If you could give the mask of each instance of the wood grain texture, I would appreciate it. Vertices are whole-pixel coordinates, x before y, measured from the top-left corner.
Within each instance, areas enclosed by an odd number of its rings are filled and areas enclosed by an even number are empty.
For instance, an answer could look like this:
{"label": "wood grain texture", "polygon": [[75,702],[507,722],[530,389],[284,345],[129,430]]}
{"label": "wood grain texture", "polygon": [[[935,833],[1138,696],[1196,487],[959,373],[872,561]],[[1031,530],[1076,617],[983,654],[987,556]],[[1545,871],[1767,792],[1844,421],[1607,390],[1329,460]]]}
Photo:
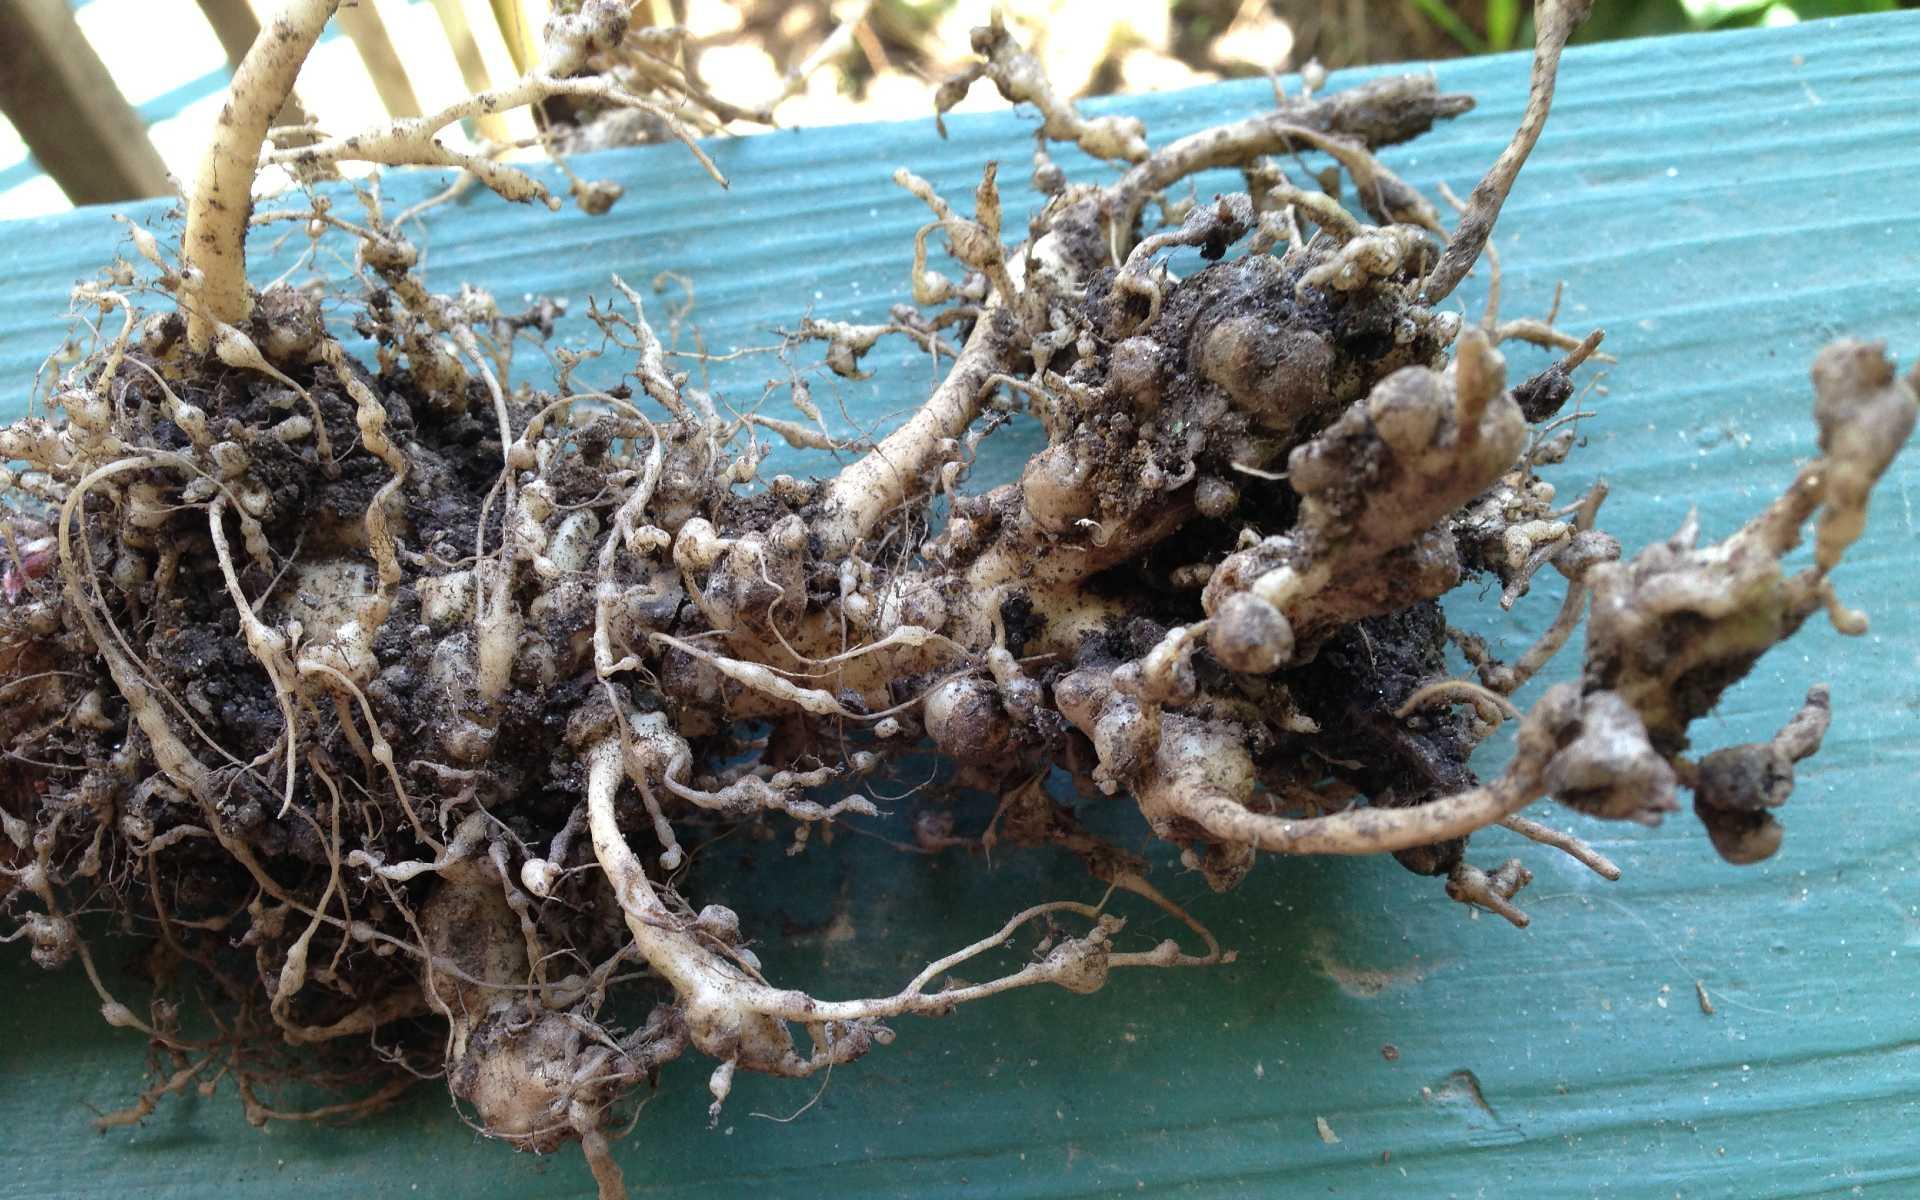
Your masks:
{"label": "wood grain texture", "polygon": [[[974,1195],[1806,1197],[1920,1195],[1920,615],[1914,599],[1920,454],[1909,454],[1881,488],[1869,533],[1836,577],[1844,598],[1872,612],[1873,632],[1851,642],[1812,624],[1694,728],[1699,749],[1769,736],[1816,678],[1833,683],[1837,718],[1824,751],[1803,767],[1780,856],[1752,869],[1722,865],[1689,815],[1651,831],[1538,812],[1595,840],[1628,874],[1612,886],[1499,830],[1475,838],[1476,862],[1522,853],[1536,870],[1527,932],[1469,914],[1389,861],[1264,861],[1241,891],[1221,898],[1168,868],[1162,883],[1241,953],[1216,972],[1120,976],[1096,997],[1020,993],[935,1022],[902,1022],[896,1044],[835,1075],[819,1104],[791,1125],[756,1118],[800,1108],[817,1084],[742,1079],[717,1132],[705,1129],[702,1067],[676,1063],[618,1155],[639,1196]],[[1920,13],[1721,35],[1612,44],[1569,53],[1551,123],[1500,222],[1510,316],[1541,311],[1564,279],[1566,324],[1605,326],[1614,353],[1582,452],[1552,475],[1568,496],[1602,473],[1615,488],[1602,522],[1632,548],[1666,535],[1695,507],[1709,536],[1723,536],[1783,485],[1814,447],[1806,369],[1817,346],[1838,334],[1887,339],[1905,366],[1920,352]],[[906,163],[959,199],[986,157],[1025,164],[1030,117],[956,118],[944,144],[928,122],[762,136],[714,148],[734,187],[721,194],[676,147],[610,152],[574,164],[629,188],[609,217],[546,217],[481,196],[430,221],[430,281],[490,286],[508,307],[526,293],[606,296],[609,270],[638,283],[668,269],[696,281],[695,323],[709,349],[765,344],[803,314],[873,320],[905,295],[910,233],[925,217],[886,177]],[[9,949],[0,976],[0,1196],[566,1196],[590,1194],[578,1157],[520,1158],[464,1129],[434,1083],[398,1112],[345,1129],[245,1128],[231,1099],[168,1101],[138,1130],[94,1137],[87,1108],[124,1105],[136,1089],[142,1047],[99,1023],[78,972],[44,976]],[[833,997],[893,988],[928,958],[975,937],[1027,902],[1093,891],[1076,865],[1047,857],[907,859],[868,839],[844,837],[789,861],[775,847],[721,846],[705,855],[701,887],[728,891],[777,978]],[[0,379],[16,412],[39,360],[61,342],[63,295],[121,236],[94,210],[0,229]],[[1441,83],[1480,96],[1478,110],[1389,158],[1412,183],[1467,189],[1509,136],[1525,87],[1522,55],[1440,64]],[[1130,101],[1158,142],[1260,105],[1260,81]],[[917,402],[928,368],[898,353],[869,387],[822,382],[815,396],[867,425]],[[1550,620],[1558,596],[1545,588],[1502,617],[1492,592],[1458,596],[1452,615],[1516,649]],[[710,383],[741,406],[784,370],[765,357],[716,368]],[[977,482],[999,478],[1034,445],[1030,431],[994,438]],[[1119,806],[1092,818],[1139,837]],[[392,194],[424,194],[427,181],[394,181]],[[1545,360],[1516,348],[1516,372]],[[1143,913],[1138,930],[1175,932]]]}

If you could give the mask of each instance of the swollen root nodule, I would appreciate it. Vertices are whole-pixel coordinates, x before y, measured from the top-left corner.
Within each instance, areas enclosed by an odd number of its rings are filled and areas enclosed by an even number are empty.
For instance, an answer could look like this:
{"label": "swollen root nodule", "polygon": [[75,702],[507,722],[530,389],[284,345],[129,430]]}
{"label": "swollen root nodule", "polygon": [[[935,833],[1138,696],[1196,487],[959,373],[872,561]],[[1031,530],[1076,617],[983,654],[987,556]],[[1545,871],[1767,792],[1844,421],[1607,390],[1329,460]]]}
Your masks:
{"label": "swollen root nodule", "polygon": [[[911,249],[915,308],[878,327],[809,319],[793,336],[847,377],[882,336],[911,338],[945,373],[915,414],[874,444],[836,445],[801,385],[797,419],[731,415],[675,372],[633,289],[591,312],[628,382],[584,393],[566,352],[542,387],[506,383],[513,341],[551,329],[551,310],[505,315],[482,292],[430,293],[397,216],[338,217],[322,195],[251,219],[351,237],[363,296],[324,314],[316,294],[246,284],[244,204],[271,116],[335,3],[297,0],[256,47],[194,195],[178,262],[144,229],[132,237],[159,280],[140,285],[126,263],[75,293],[100,340],[54,387],[47,412],[0,431],[6,489],[0,878],[10,930],[47,967],[81,957],[111,1023],[144,1031],[177,1066],[124,1119],[193,1082],[234,1078],[254,1119],[286,1116],[261,1095],[297,1045],[365,1097],[322,1115],[383,1102],[404,1068],[440,1069],[478,1128],[530,1151],[582,1141],[606,1195],[621,1189],[607,1143],[624,1098],[691,1051],[707,1061],[716,1117],[738,1071],[808,1076],[887,1044],[890,1022],[1036,983],[1092,992],[1118,968],[1216,965],[1233,957],[1148,880],[1146,862],[1094,836],[1043,778],[1063,770],[1087,804],[1129,804],[1215,888],[1232,888],[1261,854],[1392,854],[1456,898],[1524,924],[1522,863],[1470,864],[1469,835],[1499,823],[1617,875],[1604,857],[1518,814],[1546,796],[1593,816],[1657,822],[1685,789],[1723,856],[1748,863],[1775,851],[1796,762],[1817,750],[1830,713],[1821,687],[1773,741],[1690,757],[1689,727],[1764,653],[1822,608],[1845,633],[1865,628],[1831,582],[1881,475],[1914,426],[1916,393],[1874,345],[1834,343],[1812,367],[1820,455],[1738,533],[1705,545],[1692,525],[1630,556],[1598,526],[1601,486],[1568,503],[1536,474],[1575,446],[1561,409],[1600,336],[1442,310],[1540,128],[1575,5],[1550,5],[1527,123],[1463,209],[1466,245],[1374,153],[1470,106],[1419,77],[1279,99],[1276,109],[1154,149],[1137,121],[1079,118],[1002,28],[978,32],[979,66],[942,93],[944,106],[981,78],[1044,112],[1033,177],[1046,199],[1013,245],[991,165],[967,205],[900,171],[930,219]],[[1051,845],[1079,855],[1100,885],[1175,916],[1184,937],[1152,944],[1101,903],[1061,900],[1015,913],[884,996],[826,999],[766,977],[737,912],[685,883],[689,843],[749,823],[809,846],[834,824],[877,816],[866,785],[930,744],[985,804],[956,792],[915,824],[921,847]],[[550,27],[548,67],[441,120],[559,95],[645,107],[631,60],[664,34],[630,29],[625,4],[592,0]],[[140,1016],[105,991],[73,915],[106,907],[134,915],[221,1006],[217,1037],[196,1038],[164,1003]],[[1496,579],[1509,606],[1548,568],[1569,581],[1559,620],[1511,664],[1445,624],[1437,599],[1470,578]],[[343,160],[447,163],[433,117],[266,155],[316,177]],[[1047,437],[1015,482],[963,488],[979,440],[1023,410]],[[859,454],[829,479],[758,478],[763,434]],[[1510,699],[1586,618],[1584,669],[1522,713]],[[1071,181],[1046,153],[1051,138],[1125,165],[1110,185]],[[1297,152],[1328,156],[1355,184],[1356,209],[1293,174]],[[1167,197],[1190,174],[1234,167],[1245,190],[1183,205]],[[1482,781],[1468,755],[1502,721],[1518,730],[1511,766]],[[522,173],[481,157],[459,163],[509,198],[544,197]],[[1025,964],[999,975],[978,960],[1031,926],[1046,936]],[[1530,378],[1512,377],[1502,349],[1523,340],[1554,357]],[[608,1016],[614,993],[653,1000],[637,1028]],[[1209,265],[1177,278],[1160,257],[1194,247]],[[133,298],[155,286],[179,307],[144,316]],[[1450,676],[1447,644],[1464,649],[1478,679]],[[1793,572],[1781,560],[1810,532],[1813,559]],[[349,331],[375,343],[371,362],[342,348]]]}

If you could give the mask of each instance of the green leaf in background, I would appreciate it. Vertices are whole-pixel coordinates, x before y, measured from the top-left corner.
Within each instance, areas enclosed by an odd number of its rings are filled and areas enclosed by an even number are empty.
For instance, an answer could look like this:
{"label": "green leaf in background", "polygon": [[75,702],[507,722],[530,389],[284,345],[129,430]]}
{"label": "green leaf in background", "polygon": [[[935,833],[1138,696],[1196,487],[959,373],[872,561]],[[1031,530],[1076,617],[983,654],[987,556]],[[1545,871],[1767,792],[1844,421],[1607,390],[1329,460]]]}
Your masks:
{"label": "green leaf in background", "polygon": [[1488,0],[1485,11],[1486,39],[1489,50],[1502,51],[1515,48],[1517,34],[1520,28],[1522,12],[1522,0]]}
{"label": "green leaf in background", "polygon": [[1703,29],[1761,25],[1781,25],[1806,20],[1865,13],[1896,11],[1900,6],[1897,0],[1680,0],[1680,5],[1694,28]]}
{"label": "green leaf in background", "polygon": [[1681,6],[1687,16],[1697,27],[1717,26],[1734,18],[1755,14],[1774,6],[1774,0],[1680,0]]}
{"label": "green leaf in background", "polygon": [[[1598,4],[1575,38],[1582,43],[1694,31],[1785,25],[1800,21],[1867,13],[1891,12],[1919,5],[1911,0],[1822,0],[1611,0]],[[1484,34],[1444,0],[1408,0],[1415,12],[1469,54],[1494,53],[1524,48],[1531,40],[1528,0],[1486,0],[1479,17]]]}
{"label": "green leaf in background", "polygon": [[1898,10],[1901,6],[1898,0],[1792,0],[1790,5],[1784,4],[1780,7],[1789,7],[1802,20],[1809,20],[1863,13],[1893,12]]}
{"label": "green leaf in background", "polygon": [[1489,49],[1488,42],[1477,34],[1441,0],[1411,0],[1415,8],[1427,19],[1471,53],[1486,53]]}

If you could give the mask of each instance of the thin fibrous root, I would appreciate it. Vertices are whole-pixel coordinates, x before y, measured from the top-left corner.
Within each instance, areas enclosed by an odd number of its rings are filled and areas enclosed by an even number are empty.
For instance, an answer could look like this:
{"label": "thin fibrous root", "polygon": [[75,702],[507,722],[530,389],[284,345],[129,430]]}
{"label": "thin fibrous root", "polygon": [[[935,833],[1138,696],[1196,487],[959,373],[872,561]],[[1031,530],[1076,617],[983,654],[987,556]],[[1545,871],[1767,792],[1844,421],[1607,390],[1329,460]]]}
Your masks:
{"label": "thin fibrous root", "polygon": [[[1147,951],[1120,952],[1110,944],[1125,923],[1095,906],[1063,900],[1035,906],[1016,915],[995,933],[928,965],[896,995],[871,999],[825,1003],[801,992],[773,987],[714,946],[695,924],[671,913],[618,828],[614,799],[626,772],[620,739],[611,737],[587,750],[589,822],[595,854],[614,889],[639,955],[673,988],[683,1008],[692,1045],[722,1061],[714,1083],[717,1109],[738,1066],[788,1076],[803,1075],[862,1054],[870,1045],[892,1039],[878,1021],[906,1014],[937,1015],[963,1003],[1032,984],[1049,983],[1082,993],[1100,989],[1112,968],[1138,966],[1201,966],[1220,961],[1217,946],[1202,956],[1186,955],[1170,939]],[[1089,934],[1060,941],[1044,958],[988,982],[927,990],[941,975],[1006,942],[1021,925],[1051,913],[1072,913],[1094,922]],[[824,1047],[809,1058],[798,1054],[786,1026],[790,1021],[824,1033]]]}
{"label": "thin fibrous root", "polygon": [[1543,824],[1515,814],[1502,819],[1500,825],[1533,841],[1559,849],[1609,881],[1617,881],[1622,873],[1618,866],[1583,840],[1571,834],[1556,830]]}
{"label": "thin fibrous root", "polygon": [[1538,0],[1535,6],[1536,45],[1526,110],[1511,142],[1468,197],[1466,208],[1441,258],[1423,284],[1423,298],[1426,304],[1436,304],[1450,294],[1473,266],[1487,242],[1504,201],[1545,126],[1553,97],[1560,57],[1572,33],[1591,11],[1593,0]]}

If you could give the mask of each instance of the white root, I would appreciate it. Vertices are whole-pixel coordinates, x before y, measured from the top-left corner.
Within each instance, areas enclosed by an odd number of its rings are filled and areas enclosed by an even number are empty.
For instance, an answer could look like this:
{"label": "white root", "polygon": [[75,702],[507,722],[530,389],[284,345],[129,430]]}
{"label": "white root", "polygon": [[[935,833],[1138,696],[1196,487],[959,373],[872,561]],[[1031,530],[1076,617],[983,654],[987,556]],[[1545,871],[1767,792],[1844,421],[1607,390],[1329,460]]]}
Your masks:
{"label": "white root", "polygon": [[1621,876],[1621,869],[1608,858],[1581,839],[1514,813],[1504,818],[1498,824],[1531,840],[1560,850],[1609,881],[1617,881]]}
{"label": "white root", "polygon": [[943,114],[962,99],[972,84],[983,76],[990,79],[1008,102],[1033,104],[1045,119],[1041,132],[1046,139],[1073,142],[1094,158],[1136,163],[1148,157],[1144,124],[1136,118],[1109,116],[1088,119],[1052,88],[1038,59],[1023,49],[1007,30],[997,9],[990,24],[973,30],[973,49],[983,60],[941,86],[936,97],[936,112]]}
{"label": "white root", "polygon": [[[341,0],[287,0],[236,70],[229,100],[190,194],[180,284],[181,308],[187,313],[189,345],[203,352],[215,343],[221,326],[237,326],[251,314],[252,298],[245,275],[245,240],[252,212],[251,191],[273,117],[290,97],[297,74]],[[267,152],[263,161],[311,175],[345,162],[452,167],[468,172],[504,198],[559,206],[560,201],[529,174],[481,154],[454,151],[436,134],[458,121],[488,117],[558,97],[644,110],[655,116],[686,146],[707,173],[724,187],[727,181],[673,110],[628,90],[613,75],[573,75],[610,34],[615,43],[625,30],[624,14],[615,32],[591,22],[564,17],[549,23],[544,51],[547,66],[506,85],[468,98],[421,117],[398,120],[363,133]]]}
{"label": "white root", "polygon": [[[1015,348],[1003,321],[1023,281],[1026,256],[1017,253],[1003,260],[1001,285],[984,301],[972,334],[942,382],[905,423],[881,440],[869,453],[837,474],[827,493],[827,516],[815,524],[827,557],[844,556],[874,529],[884,516],[900,506],[923,473],[939,456],[941,442],[962,436],[978,416],[993,376],[1011,370]],[[952,213],[925,182],[909,176],[904,185],[951,218]],[[916,252],[915,288],[921,287],[924,246]],[[975,225],[955,217],[952,224],[970,237]],[[980,247],[981,252],[1001,253],[996,234],[990,248]]]}
{"label": "white root", "polygon": [[859,721],[877,721],[914,706],[919,700],[910,700],[878,712],[862,713],[847,709],[833,694],[822,689],[806,688],[793,683],[772,669],[761,664],[715,654],[689,642],[656,632],[650,635],[652,641],[668,646],[706,662],[731,680],[774,699],[818,716],[830,716]]}
{"label": "white root", "polygon": [[567,77],[550,70],[539,70],[504,85],[415,118],[405,118],[353,135],[323,140],[312,145],[270,151],[265,162],[307,172],[345,162],[462,168],[506,200],[537,202],[556,212],[563,204],[547,187],[524,171],[480,154],[455,151],[435,135],[456,122],[500,114],[555,98],[582,100],[641,110],[657,117],[686,146],[707,174],[724,188],[728,181],[675,114],[664,106],[631,92],[610,76]]}
{"label": "white root", "polygon": [[258,168],[260,150],[273,118],[291,94],[295,78],[341,0],[289,0],[262,32],[236,71],[227,103],[191,190],[182,248],[185,271],[180,300],[188,319],[188,340],[200,351],[211,347],[219,327],[242,323],[252,312],[252,299],[245,274],[245,240],[252,208],[251,188]]}
{"label": "white root", "polygon": [[[1723,855],[1749,862],[1780,842],[1770,816],[1830,717],[1823,689],[1773,742],[1682,758],[1702,681],[1732,676],[1821,607],[1844,632],[1864,629],[1829,577],[1920,405],[1876,347],[1830,347],[1815,369],[1822,456],[1775,506],[1721,546],[1700,549],[1694,525],[1628,563],[1592,524],[1600,490],[1568,507],[1533,473],[1573,439],[1548,422],[1600,340],[1488,315],[1472,329],[1426,308],[1433,211],[1372,154],[1466,105],[1417,79],[1306,101],[1151,152],[1135,124],[1080,119],[996,26],[982,32],[976,71],[1045,116],[1029,241],[1008,247],[995,169],[981,176],[970,216],[907,170],[895,177],[932,215],[914,240],[913,295],[944,310],[864,326],[812,319],[778,345],[721,355],[666,349],[635,288],[590,311],[599,348],[550,345],[556,400],[511,375],[517,343],[552,330],[557,301],[509,315],[482,291],[435,296],[373,187],[358,225],[318,201],[259,219],[359,239],[350,270],[376,294],[353,327],[380,345],[377,377],[329,335],[314,295],[247,291],[243,245],[261,133],[337,1],[294,0],[249,60],[193,201],[181,269],[143,229],[130,236],[189,318],[138,321],[126,295],[92,284],[73,293],[91,348],[47,393],[51,419],[0,432],[0,450],[29,460],[0,484],[59,510],[0,521],[2,717],[29,772],[80,771],[95,814],[50,785],[31,818],[0,809],[11,886],[45,901],[12,934],[53,958],[75,938],[47,864],[76,895],[130,861],[146,871],[161,934],[204,949],[246,922],[278,1030],[296,1044],[374,1035],[382,1022],[427,1011],[448,1021],[447,1079],[482,1131],[538,1152],[580,1139],[604,1198],[622,1193],[610,1106],[688,1044],[710,1057],[714,1115],[743,1071],[811,1076],[892,1039],[883,1023],[1042,983],[1091,993],[1117,968],[1209,966],[1233,955],[1146,879],[1145,861],[1094,836],[1040,788],[1052,769],[1134,803],[1212,887],[1232,886],[1258,855],[1399,853],[1461,900],[1520,924],[1524,865],[1469,866],[1455,840],[1496,823],[1616,878],[1619,868],[1584,842],[1518,814],[1544,795],[1592,815],[1655,822],[1687,786]],[[1004,801],[977,837],[943,803],[915,820],[909,852],[1038,844],[1079,855],[1109,896],[1034,904],[884,995],[828,1002],[768,981],[734,911],[682,899],[683,835],[792,823],[790,854],[878,812],[886,775],[923,731],[960,789],[998,788]],[[626,0],[586,0],[550,25],[547,67],[429,116],[264,155],[310,179],[349,161],[456,165],[508,198],[559,203],[531,174],[436,140],[449,123],[559,96],[666,111],[632,89],[651,79],[694,100],[699,87],[664,58],[638,67]],[[877,445],[834,438],[789,352],[815,338],[844,378],[884,333],[912,336],[942,370],[943,329],[973,329],[929,400]],[[1512,669],[1468,648],[1488,687],[1446,679],[1403,694],[1407,654],[1440,675],[1438,597],[1487,566],[1516,600],[1549,564],[1572,584],[1555,625]],[[1467,210],[1449,255],[1473,252],[1538,127],[1575,0],[1543,0],[1542,60],[1526,125]],[[776,352],[802,422],[738,412],[668,364]],[[242,904],[169,916],[161,872],[213,839]],[[1015,483],[969,493],[983,439],[1024,407],[1050,441]],[[1258,159],[1304,146],[1340,161],[1376,226]],[[1588,670],[1521,714],[1507,696],[1565,643],[1590,596]],[[832,479],[759,478],[765,430],[810,450],[866,452]],[[593,1015],[639,962],[667,998],[640,1031],[603,1029]],[[1446,796],[1474,743],[1502,719],[1520,726],[1506,773]],[[1113,892],[1142,896],[1190,933],[1123,951]],[[1113,187],[1073,183],[1044,153],[1047,136],[1132,165]],[[1246,195],[1169,202],[1166,186],[1215,165],[1244,171]],[[1509,392],[1502,338],[1564,348],[1565,361]],[[1328,299],[1392,317],[1390,334],[1366,350],[1323,320]],[[622,359],[634,392],[576,393],[572,374],[597,354]],[[1252,234],[1255,252],[1178,280],[1153,260],[1175,245],[1217,258]],[[977,984],[951,976],[1037,927],[1035,953]],[[246,652],[202,682],[199,638],[236,620]],[[172,1045],[169,1015],[145,1023],[101,990],[106,1018]],[[1779,562],[1818,514],[1811,568],[1788,577]],[[1137,217],[1157,195],[1171,230],[1138,237]],[[237,400],[226,367],[276,382]],[[927,262],[940,239],[960,266],[953,279]],[[367,959],[397,954],[410,966],[403,983]],[[1418,709],[1471,702],[1480,723]],[[278,828],[252,796],[282,791]]]}
{"label": "white root", "polygon": [[176,732],[131,656],[121,648],[118,639],[109,637],[94,607],[94,598],[82,591],[83,574],[97,586],[97,577],[76,558],[73,543],[73,516],[81,509],[87,492],[95,485],[115,475],[160,465],[160,455],[121,459],[96,468],[76,484],[61,508],[58,533],[63,575],[69,604],[78,612],[132,716],[152,746],[156,766],[183,791],[198,798],[206,795],[207,770]]}
{"label": "white root", "polygon": [[1315,818],[1289,819],[1253,812],[1229,797],[1215,792],[1164,798],[1154,794],[1157,784],[1144,785],[1141,797],[1143,810],[1152,802],[1200,826],[1213,840],[1275,853],[1300,854],[1369,855],[1409,849],[1463,837],[1498,822],[1539,799],[1545,793],[1537,782],[1512,776],[1512,772],[1490,783],[1409,808],[1367,807]]}
{"label": "white root", "polygon": [[[876,1022],[905,1014],[937,1015],[959,1004],[1023,986],[1049,982],[1080,993],[1098,990],[1112,967],[1208,965],[1219,960],[1217,949],[1205,956],[1184,955],[1172,940],[1143,952],[1116,952],[1110,945],[1125,923],[1093,906],[1065,901],[1039,905],[1018,914],[992,935],[931,963],[894,996],[841,1002],[821,1002],[802,992],[773,987],[704,938],[697,924],[668,910],[619,828],[614,801],[627,769],[620,739],[611,736],[586,751],[589,825],[595,854],[620,903],[639,955],[675,990],[693,1046],[721,1061],[714,1078],[715,1114],[737,1067],[784,1075],[803,1075],[861,1054],[872,1044],[890,1042],[892,1034]],[[1042,959],[990,982],[926,991],[940,975],[1002,944],[1024,923],[1052,912],[1073,913],[1095,922],[1089,935],[1064,940]],[[798,1055],[786,1025],[791,1021],[813,1030],[819,1048],[810,1058]]]}
{"label": "white root", "polygon": [[[208,511],[210,535],[230,598],[239,616],[243,638],[250,652],[267,673],[283,715],[286,764],[286,783],[280,815],[284,817],[293,804],[297,769],[298,735],[294,704],[298,688],[298,673],[289,656],[289,644],[287,636],[261,620],[239,584],[225,534],[224,517],[229,501],[224,489],[215,498]],[[243,512],[243,528],[248,523]]]}

